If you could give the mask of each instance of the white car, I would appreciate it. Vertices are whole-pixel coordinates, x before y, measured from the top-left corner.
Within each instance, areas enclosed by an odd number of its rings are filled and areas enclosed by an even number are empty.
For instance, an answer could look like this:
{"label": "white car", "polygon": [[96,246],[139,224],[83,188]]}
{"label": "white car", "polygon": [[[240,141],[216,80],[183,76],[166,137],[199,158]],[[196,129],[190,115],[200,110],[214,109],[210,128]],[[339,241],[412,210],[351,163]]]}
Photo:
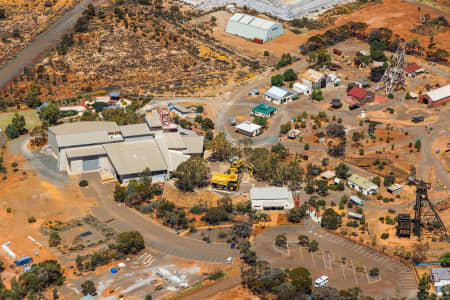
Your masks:
{"label": "white car", "polygon": [[233,259],[232,257],[228,257],[226,260],[226,264],[231,264]]}
{"label": "white car", "polygon": [[324,286],[328,283],[328,277],[325,275],[323,275],[317,279],[316,280],[314,286],[315,288]]}

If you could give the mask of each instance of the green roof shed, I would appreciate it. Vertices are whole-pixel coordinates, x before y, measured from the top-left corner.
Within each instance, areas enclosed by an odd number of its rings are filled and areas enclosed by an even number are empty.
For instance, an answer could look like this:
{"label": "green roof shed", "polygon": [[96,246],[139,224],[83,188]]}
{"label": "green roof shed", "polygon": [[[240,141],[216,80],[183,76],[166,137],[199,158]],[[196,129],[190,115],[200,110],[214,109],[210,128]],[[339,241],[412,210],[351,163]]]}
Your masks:
{"label": "green roof shed", "polygon": [[277,108],[266,104],[259,104],[253,108],[252,111],[252,115],[257,116],[262,116],[267,118],[270,117],[276,112]]}

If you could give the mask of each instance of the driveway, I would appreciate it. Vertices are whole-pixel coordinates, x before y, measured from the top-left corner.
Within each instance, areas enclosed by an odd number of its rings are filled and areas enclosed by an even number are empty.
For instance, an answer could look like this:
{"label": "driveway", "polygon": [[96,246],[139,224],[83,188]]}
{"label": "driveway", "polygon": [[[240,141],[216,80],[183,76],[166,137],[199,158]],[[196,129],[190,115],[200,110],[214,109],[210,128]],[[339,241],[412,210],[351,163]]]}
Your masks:
{"label": "driveway", "polygon": [[167,255],[171,255],[188,259],[193,260],[213,262],[224,262],[228,256],[239,257],[239,251],[231,249],[229,244],[209,244],[205,242],[184,237],[178,236],[175,231],[167,229],[158,224],[154,221],[133,210],[118,204],[113,199],[113,192],[114,184],[102,184],[97,173],[82,175],[82,179],[87,179],[89,182],[89,187],[81,191],[88,197],[95,197],[98,201],[98,205],[91,208],[92,214],[102,221],[114,220],[107,224],[118,232],[137,230],[142,234],[148,247]]}

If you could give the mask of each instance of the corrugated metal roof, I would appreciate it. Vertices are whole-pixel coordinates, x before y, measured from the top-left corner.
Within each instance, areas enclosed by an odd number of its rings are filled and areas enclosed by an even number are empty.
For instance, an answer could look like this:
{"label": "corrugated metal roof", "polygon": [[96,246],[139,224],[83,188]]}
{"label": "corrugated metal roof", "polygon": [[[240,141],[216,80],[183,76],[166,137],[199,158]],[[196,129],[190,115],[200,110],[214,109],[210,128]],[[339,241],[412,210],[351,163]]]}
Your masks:
{"label": "corrugated metal roof", "polygon": [[235,126],[236,128],[250,133],[262,128],[262,126],[255,124],[249,121],[245,121],[245,122],[239,124]]}
{"label": "corrugated metal roof", "polygon": [[245,38],[253,40],[255,38],[261,39],[265,42],[284,33],[282,26],[278,23],[272,21],[249,15],[240,13],[237,13],[230,18],[225,31],[228,33],[235,34]]}
{"label": "corrugated metal roof", "polygon": [[104,146],[90,146],[88,147],[83,147],[79,148],[71,149],[66,152],[67,157],[70,158],[81,157],[88,156],[103,155],[107,153],[103,147]]}
{"label": "corrugated metal roof", "polygon": [[308,69],[302,76],[302,78],[306,79],[312,82],[317,82],[322,79],[325,75],[313,69]]}
{"label": "corrugated metal roof", "polygon": [[67,123],[55,126],[49,128],[50,131],[57,135],[80,133],[91,132],[95,131],[116,132],[120,132],[119,126],[115,122],[107,121],[84,121],[80,122]]}
{"label": "corrugated metal roof", "polygon": [[354,174],[352,174],[348,179],[348,181],[353,183],[358,186],[364,189],[368,189],[373,186],[377,186],[375,184],[371,182],[367,179],[358,175]]}
{"label": "corrugated metal roof", "polygon": [[151,133],[147,125],[142,123],[143,124],[133,124],[121,126],[119,126],[121,132],[123,137],[139,136],[146,135],[150,135]]}
{"label": "corrugated metal roof", "polygon": [[181,135],[181,138],[186,148],[183,152],[187,154],[199,154],[203,153],[204,145],[204,136],[190,135]]}
{"label": "corrugated metal roof", "polygon": [[265,114],[270,114],[278,109],[274,107],[266,104],[259,104],[253,108],[252,111],[256,111]]}
{"label": "corrugated metal roof", "polygon": [[119,135],[112,138],[108,135],[106,131],[95,131],[93,132],[89,132],[68,134],[58,135],[56,137],[58,147],[63,147],[78,146],[98,144],[112,143],[113,142],[121,141],[124,139]]}
{"label": "corrugated metal roof", "polygon": [[253,200],[292,200],[292,195],[288,188],[284,187],[252,187],[250,190],[250,199]]}
{"label": "corrugated metal roof", "polygon": [[273,86],[268,90],[268,91],[263,94],[266,95],[272,98],[279,99],[279,100],[287,96],[292,95],[296,95],[296,93],[287,89],[281,87]]}
{"label": "corrugated metal roof", "polygon": [[186,149],[186,145],[185,145],[181,136],[178,132],[171,132],[169,133],[165,133],[164,136],[168,149]]}
{"label": "corrugated metal roof", "polygon": [[449,84],[445,86],[431,91],[425,94],[428,95],[433,102],[438,101],[442,99],[450,96],[450,84]]}
{"label": "corrugated metal roof", "polygon": [[160,115],[158,111],[154,110],[151,113],[146,115],[145,119],[148,125],[153,128],[156,127],[162,127],[162,124],[160,119]]}
{"label": "corrugated metal roof", "polygon": [[154,172],[167,170],[167,166],[159,148],[154,140],[144,140],[142,141],[135,141],[116,143],[105,144],[104,147],[115,169],[119,175],[136,174],[140,173],[147,168]]}
{"label": "corrugated metal roof", "polygon": [[437,281],[446,280],[450,280],[450,268],[432,268],[431,271],[431,273],[435,282]]}
{"label": "corrugated metal roof", "polygon": [[357,98],[359,100],[365,97],[365,96],[370,92],[366,90],[355,86],[346,94],[349,96],[351,96]]}

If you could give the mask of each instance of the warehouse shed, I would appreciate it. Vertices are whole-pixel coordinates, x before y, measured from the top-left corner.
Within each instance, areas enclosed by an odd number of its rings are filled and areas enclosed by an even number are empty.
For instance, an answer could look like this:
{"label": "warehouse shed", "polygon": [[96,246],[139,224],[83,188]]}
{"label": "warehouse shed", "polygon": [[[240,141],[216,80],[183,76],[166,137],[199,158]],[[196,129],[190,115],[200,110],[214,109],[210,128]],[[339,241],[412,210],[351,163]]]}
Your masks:
{"label": "warehouse shed", "polygon": [[226,28],[225,32],[232,34],[237,35],[244,38],[258,42],[267,42],[285,33],[281,24],[246,14],[236,13],[230,18]]}
{"label": "warehouse shed", "polygon": [[251,204],[253,209],[274,210],[285,210],[294,208],[295,205],[292,194],[286,187],[252,187],[250,191],[250,196]]}

